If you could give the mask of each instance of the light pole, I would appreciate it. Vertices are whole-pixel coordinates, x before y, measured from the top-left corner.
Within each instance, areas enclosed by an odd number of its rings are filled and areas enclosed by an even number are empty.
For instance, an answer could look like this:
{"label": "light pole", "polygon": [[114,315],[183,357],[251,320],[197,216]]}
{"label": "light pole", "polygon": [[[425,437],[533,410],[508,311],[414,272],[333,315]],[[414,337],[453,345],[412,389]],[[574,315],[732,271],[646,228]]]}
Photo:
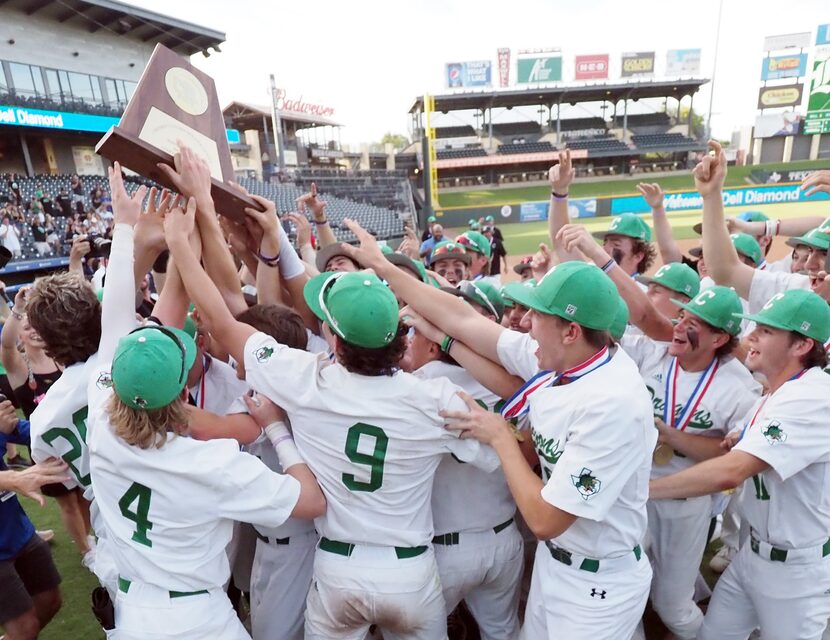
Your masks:
{"label": "light pole", "polygon": [[270,74],[270,86],[272,106],[272,126],[276,148],[278,158],[277,165],[280,171],[285,170],[285,163],[283,141],[281,131],[281,122],[277,105],[277,91],[274,74]]}
{"label": "light pole", "polygon": [[706,134],[707,140],[711,138],[711,122],[714,94],[719,45],[723,4],[723,0],[719,0],[719,7],[716,33],[716,37],[712,75],[710,90],[710,96],[707,119],[706,126]]}

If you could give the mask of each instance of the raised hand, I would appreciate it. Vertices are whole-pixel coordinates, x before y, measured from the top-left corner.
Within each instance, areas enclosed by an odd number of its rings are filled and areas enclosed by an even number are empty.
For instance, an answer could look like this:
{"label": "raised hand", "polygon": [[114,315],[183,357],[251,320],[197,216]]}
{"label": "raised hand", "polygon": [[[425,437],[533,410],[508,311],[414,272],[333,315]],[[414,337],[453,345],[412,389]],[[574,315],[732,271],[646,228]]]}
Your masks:
{"label": "raised hand", "polygon": [[557,235],[557,239],[561,241],[568,252],[578,250],[583,253],[586,257],[594,261],[600,260],[605,257],[605,253],[601,246],[600,247],[584,226],[576,224],[569,224],[562,227]]}
{"label": "raised hand", "polygon": [[467,404],[469,412],[441,410],[440,415],[449,420],[445,426],[449,430],[458,431],[461,438],[473,438],[483,443],[492,445],[498,438],[505,437],[514,438],[510,424],[498,413],[491,412],[483,408],[467,393],[459,390],[458,395]]}
{"label": "raised hand", "polygon": [[664,202],[664,194],[659,184],[653,183],[639,183],[637,186],[638,191],[642,194],[648,205],[653,209],[662,209]]}
{"label": "raised hand", "polygon": [[343,220],[343,224],[356,236],[360,243],[359,247],[343,243],[343,248],[349,257],[368,269],[373,269],[377,271],[387,265],[392,264],[387,261],[378,244],[374,236],[360,226],[356,221],[347,218]]}
{"label": "raised hand", "polygon": [[305,215],[294,212],[287,213],[287,218],[293,223],[296,229],[297,239],[297,246],[300,247],[310,244],[311,238],[311,226]]}
{"label": "raised hand", "polygon": [[820,192],[830,193],[830,170],[819,170],[811,173],[803,179],[800,189],[805,192],[805,196],[810,196]]}
{"label": "raised hand", "polygon": [[550,250],[545,243],[539,243],[539,249],[533,256],[530,263],[533,276],[537,281],[537,282],[551,269],[553,262]]}
{"label": "raised hand", "polygon": [[115,224],[126,224],[135,227],[141,215],[142,203],[147,192],[147,187],[143,185],[131,196],[127,193],[123,180],[120,163],[116,161],[113,167],[108,167],[108,173]]}
{"label": "raised hand", "polygon": [[183,242],[189,246],[189,238],[194,233],[195,227],[195,215],[197,206],[195,198],[189,198],[185,201],[184,197],[179,196],[174,206],[164,214],[164,231],[168,246],[172,248],[176,242]]}
{"label": "raised hand", "polygon": [[408,306],[406,306],[400,310],[399,315],[401,321],[409,327],[414,327],[417,332],[429,340],[436,343],[440,344],[447,335]]}
{"label": "raised hand", "polygon": [[327,203],[318,199],[318,195],[316,183],[311,182],[311,191],[296,199],[297,206],[300,213],[304,213],[306,205],[310,209],[314,217],[315,221],[320,221],[325,220],[325,209]]}
{"label": "raised hand", "polygon": [[719,142],[711,139],[708,144],[710,149],[714,155],[706,155],[697,166],[693,169],[693,175],[696,187],[701,196],[706,197],[718,193],[722,191],[727,172],[727,163],[726,156]]}
{"label": "raised hand", "polygon": [[570,148],[559,152],[559,163],[550,168],[549,173],[549,181],[553,191],[558,194],[562,195],[566,195],[573,180],[575,175],[575,170],[572,166]]}
{"label": "raised hand", "polygon": [[163,163],[158,163],[157,166],[175,186],[178,191],[182,194],[196,199],[198,207],[203,210],[212,210],[212,199],[210,194],[211,186],[211,179],[210,170],[206,162],[185,145],[179,141],[179,152],[174,155],[174,162],[175,168]]}

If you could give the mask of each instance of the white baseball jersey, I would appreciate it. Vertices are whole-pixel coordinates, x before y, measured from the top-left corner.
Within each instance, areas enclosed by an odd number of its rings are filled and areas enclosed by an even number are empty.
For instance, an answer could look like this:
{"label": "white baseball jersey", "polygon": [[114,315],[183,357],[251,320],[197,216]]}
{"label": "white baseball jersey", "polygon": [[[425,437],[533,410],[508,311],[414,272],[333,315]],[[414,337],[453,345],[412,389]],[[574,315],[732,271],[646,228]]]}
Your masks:
{"label": "white baseball jersey", "polygon": [[452,453],[462,460],[492,471],[499,465],[495,452],[474,440],[460,440],[455,433],[444,428],[445,420],[438,414],[441,409],[466,411],[466,405],[456,394],[460,389],[444,379],[422,380],[400,371],[390,376],[364,376],[350,372],[322,356],[286,347],[262,332],[251,336],[245,346],[245,369],[249,385],[284,408],[291,422],[295,442],[300,454],[316,476],[328,502],[326,514],[315,521],[318,532],[326,538],[357,544],[411,547],[429,544],[434,533],[430,505],[433,475],[442,455]]}
{"label": "white baseball jersey", "polygon": [[[684,431],[690,434],[720,439],[740,422],[748,410],[760,395],[761,387],[746,368],[736,358],[726,358],[720,362],[712,380]],[[623,348],[636,364],[651,396],[654,416],[664,420],[666,397],[666,380],[672,357],[668,351],[671,343],[655,341],[645,336],[626,337],[623,341]],[[674,415],[679,420],[701,377],[702,371],[688,372],[678,365],[677,370]],[[652,474],[653,479],[676,473],[695,464],[694,460],[676,453],[667,465],[653,465]]]}
{"label": "white baseball jersey", "polygon": [[[87,361],[69,366],[50,388],[40,403],[30,417],[31,429],[31,454],[34,461],[39,463],[50,457],[60,457],[68,464],[70,479],[63,483],[68,488],[80,487],[87,490],[91,483],[89,472],[89,454],[87,444],[87,385],[96,368],[97,354],[93,354]],[[87,499],[91,499],[91,495],[87,493]]]}
{"label": "white baseball jersey", "polygon": [[549,503],[578,517],[574,524],[552,542],[570,552],[592,558],[623,557],[642,542],[646,529],[646,506],[652,454],[657,438],[649,396],[634,362],[622,349],[615,347],[608,363],[566,385],[544,388],[532,394],[529,399],[533,441],[541,463],[544,486],[541,496]]}
{"label": "white baseball jersey", "polygon": [[539,344],[528,334],[506,329],[500,334],[497,344],[497,354],[502,365],[508,373],[519,377],[526,381],[530,379],[540,371],[538,360],[535,354]]}
{"label": "white baseball jersey", "polygon": [[299,499],[300,483],[292,477],[275,474],[257,459],[240,451],[234,441],[227,439],[204,441],[170,435],[163,446],[144,449],[129,445],[115,435],[109,422],[106,406],[112,393],[111,387],[97,381],[109,381],[111,363],[101,363],[93,374],[89,386],[89,442],[92,483],[98,506],[108,534],[108,544],[121,577],[170,590],[189,591],[223,587],[231,575],[225,548],[231,540],[234,520],[277,527],[287,519]]}
{"label": "white baseball jersey", "polygon": [[753,425],[748,426],[735,450],[744,451],[766,462],[771,468],[746,481],[740,496],[740,509],[743,517],[762,539],[776,546],[792,549],[823,545],[830,535],[830,489],[827,482],[830,477],[830,432],[827,428],[827,418],[830,413],[830,377],[818,367],[809,370],[800,378],[787,382],[768,398],[759,400],[745,416],[748,424],[757,412]]}
{"label": "white baseball jersey", "polygon": [[792,254],[789,254],[784,257],[776,261],[767,263],[765,270],[774,273],[791,273],[792,261]]}
{"label": "white baseball jersey", "polygon": [[790,289],[810,289],[809,277],[801,274],[794,274],[787,272],[776,272],[768,270],[759,270],[755,269],[750,288],[748,303],[749,303],[749,313],[756,313],[775,295]]}
{"label": "white baseball jersey", "polygon": [[209,356],[203,355],[205,371],[198,381],[189,389],[189,393],[197,407],[218,415],[224,415],[235,401],[248,391],[248,384],[236,377],[236,371],[229,365]]}
{"label": "white baseball jersey", "polygon": [[[501,467],[489,473],[460,462],[451,456],[444,456],[435,473],[432,497],[432,508],[435,534],[464,531],[481,531],[488,530],[510,519],[515,513],[516,507]],[[478,383],[464,368],[441,361],[431,361],[413,373],[416,377],[427,380],[443,377],[462,388],[487,410],[494,411],[501,398]]]}

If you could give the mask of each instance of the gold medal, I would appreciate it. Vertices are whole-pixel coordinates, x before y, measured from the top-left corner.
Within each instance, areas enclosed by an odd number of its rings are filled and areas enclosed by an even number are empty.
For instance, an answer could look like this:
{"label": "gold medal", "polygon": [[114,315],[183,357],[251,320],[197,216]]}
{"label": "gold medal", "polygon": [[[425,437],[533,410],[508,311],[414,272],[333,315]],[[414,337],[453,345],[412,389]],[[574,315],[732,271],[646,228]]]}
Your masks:
{"label": "gold medal", "polygon": [[674,456],[674,450],[670,447],[664,444],[659,444],[655,449],[653,455],[653,463],[659,466],[663,466],[669,463]]}

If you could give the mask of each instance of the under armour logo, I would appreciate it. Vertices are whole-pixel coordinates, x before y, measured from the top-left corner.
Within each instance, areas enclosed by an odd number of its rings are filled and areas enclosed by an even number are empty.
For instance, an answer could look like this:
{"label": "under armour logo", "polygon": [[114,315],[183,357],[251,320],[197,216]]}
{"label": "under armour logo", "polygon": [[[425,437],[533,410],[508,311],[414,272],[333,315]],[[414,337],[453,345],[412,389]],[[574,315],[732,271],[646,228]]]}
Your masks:
{"label": "under armour logo", "polygon": [[606,590],[604,590],[598,591],[596,588],[592,588],[591,593],[591,597],[599,597],[599,598],[604,600],[606,596]]}

